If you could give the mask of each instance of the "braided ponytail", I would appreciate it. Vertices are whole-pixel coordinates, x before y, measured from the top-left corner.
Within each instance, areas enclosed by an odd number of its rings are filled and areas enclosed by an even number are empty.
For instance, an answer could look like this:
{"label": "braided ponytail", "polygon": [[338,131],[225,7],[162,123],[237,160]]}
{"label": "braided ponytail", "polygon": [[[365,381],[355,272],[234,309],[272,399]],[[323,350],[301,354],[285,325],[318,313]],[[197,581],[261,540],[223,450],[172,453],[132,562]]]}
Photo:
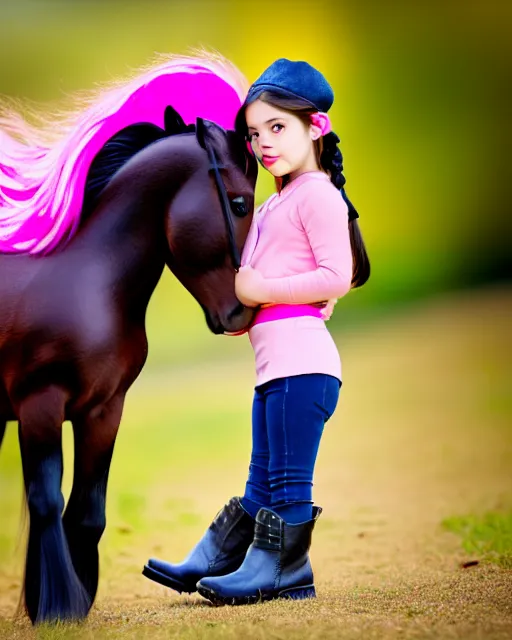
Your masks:
{"label": "braided ponytail", "polygon": [[340,140],[338,136],[332,131],[322,136],[322,151],[320,155],[320,165],[329,175],[332,182],[336,188],[340,190],[341,195],[346,203],[348,208],[349,231],[353,260],[352,288],[356,288],[361,286],[368,280],[370,273],[370,265],[369,260],[357,221],[359,214],[347,196],[344,187],[346,180],[343,174],[343,157],[341,151],[338,147]]}

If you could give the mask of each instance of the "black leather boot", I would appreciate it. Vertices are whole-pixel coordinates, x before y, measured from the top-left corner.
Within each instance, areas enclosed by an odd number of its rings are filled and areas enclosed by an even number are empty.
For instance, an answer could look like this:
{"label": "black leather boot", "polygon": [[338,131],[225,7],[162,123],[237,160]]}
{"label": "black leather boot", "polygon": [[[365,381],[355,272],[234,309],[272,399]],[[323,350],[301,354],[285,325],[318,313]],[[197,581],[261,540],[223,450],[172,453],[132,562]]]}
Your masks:
{"label": "black leather boot", "polygon": [[191,593],[197,591],[196,584],[200,578],[211,576],[218,576],[233,572],[241,565],[249,546],[253,540],[255,521],[242,506],[238,497],[233,497],[219,512],[202,538],[192,550],[184,561],[178,564],[172,564],[153,558],[145,565],[142,573],[148,578],[177,591]]}
{"label": "black leather boot", "polygon": [[197,584],[198,592],[215,604],[252,604],[257,602],[279,598],[304,599],[316,596],[311,565],[308,552],[311,544],[312,533],[315,523],[321,512],[321,507],[313,507],[313,519],[299,524],[288,524],[279,516],[271,510],[263,508],[257,513],[254,539],[240,568],[231,574],[220,577],[204,577]]}

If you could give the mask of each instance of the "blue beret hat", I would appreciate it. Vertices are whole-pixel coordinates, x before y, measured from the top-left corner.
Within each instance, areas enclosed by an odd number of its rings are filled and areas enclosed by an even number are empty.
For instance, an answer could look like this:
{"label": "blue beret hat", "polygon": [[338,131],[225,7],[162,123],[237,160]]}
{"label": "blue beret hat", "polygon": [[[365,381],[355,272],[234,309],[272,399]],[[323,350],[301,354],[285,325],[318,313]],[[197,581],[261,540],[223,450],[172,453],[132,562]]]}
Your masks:
{"label": "blue beret hat", "polygon": [[266,90],[273,91],[289,96],[301,98],[309,102],[319,111],[326,112],[332,106],[334,99],[334,92],[322,73],[305,61],[291,61],[284,58],[280,58],[271,64],[250,87],[246,99],[246,103],[252,102]]}

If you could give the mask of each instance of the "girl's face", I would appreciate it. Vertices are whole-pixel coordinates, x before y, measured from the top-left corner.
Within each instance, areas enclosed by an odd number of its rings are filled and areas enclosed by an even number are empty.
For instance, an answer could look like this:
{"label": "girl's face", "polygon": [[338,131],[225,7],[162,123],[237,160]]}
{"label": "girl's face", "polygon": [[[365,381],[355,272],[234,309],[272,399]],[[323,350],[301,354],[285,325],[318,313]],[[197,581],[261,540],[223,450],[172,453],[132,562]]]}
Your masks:
{"label": "girl's face", "polygon": [[298,117],[291,113],[270,105],[258,99],[247,106],[245,114],[249,137],[253,151],[259,162],[275,177],[290,175],[291,179],[306,171],[319,170],[314,151],[313,141],[321,135],[320,129],[313,125],[306,126]]}

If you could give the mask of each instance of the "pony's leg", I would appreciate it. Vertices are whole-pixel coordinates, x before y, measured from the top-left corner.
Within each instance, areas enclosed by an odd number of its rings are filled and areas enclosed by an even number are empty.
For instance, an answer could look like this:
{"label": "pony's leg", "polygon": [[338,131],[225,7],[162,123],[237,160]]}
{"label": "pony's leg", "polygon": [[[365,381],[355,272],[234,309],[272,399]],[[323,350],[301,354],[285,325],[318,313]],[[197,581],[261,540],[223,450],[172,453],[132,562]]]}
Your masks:
{"label": "pony's leg", "polygon": [[105,507],[109,468],[123,408],[124,394],[115,397],[96,415],[73,421],[75,444],[75,461],[73,486],[63,520],[71,556],[75,570],[93,603],[97,591],[99,570],[98,544],[106,525]]}
{"label": "pony's leg", "polygon": [[90,607],[90,601],[73,568],[62,525],[62,512],[64,504],[61,488],[63,466],[61,441],[64,407],[67,397],[64,391],[57,387],[49,387],[31,395],[21,402],[19,410],[19,435],[25,486],[30,517],[30,524],[24,586],[26,610],[33,623],[48,621],[79,619],[85,617]]}

